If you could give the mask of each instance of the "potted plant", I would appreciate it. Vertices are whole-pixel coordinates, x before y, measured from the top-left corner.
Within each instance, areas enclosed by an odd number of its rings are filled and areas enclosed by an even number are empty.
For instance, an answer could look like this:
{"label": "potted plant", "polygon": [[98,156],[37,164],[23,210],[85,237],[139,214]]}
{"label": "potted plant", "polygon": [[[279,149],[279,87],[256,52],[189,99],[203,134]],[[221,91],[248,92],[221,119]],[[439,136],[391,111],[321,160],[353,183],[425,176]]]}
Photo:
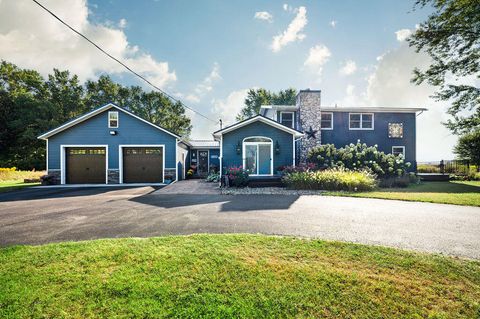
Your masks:
{"label": "potted plant", "polygon": [[173,180],[173,176],[171,175],[165,175],[164,179],[164,183],[166,184],[170,184]]}
{"label": "potted plant", "polygon": [[283,165],[279,166],[276,168],[276,175],[283,175],[283,171],[285,170],[285,166]]}

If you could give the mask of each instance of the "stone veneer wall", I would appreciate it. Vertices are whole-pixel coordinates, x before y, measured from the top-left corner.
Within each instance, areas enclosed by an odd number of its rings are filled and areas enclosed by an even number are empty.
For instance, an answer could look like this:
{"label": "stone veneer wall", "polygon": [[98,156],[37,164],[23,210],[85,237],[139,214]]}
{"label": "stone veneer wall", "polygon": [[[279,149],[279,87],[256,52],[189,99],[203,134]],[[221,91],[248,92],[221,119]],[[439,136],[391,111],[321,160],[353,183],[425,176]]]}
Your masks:
{"label": "stone veneer wall", "polygon": [[50,184],[57,185],[61,184],[61,170],[59,169],[49,169],[47,174],[53,176]]}
{"label": "stone veneer wall", "polygon": [[165,169],[164,175],[166,176],[168,175],[172,176],[172,181],[176,179],[176,169],[166,168]]}
{"label": "stone veneer wall", "polygon": [[320,109],[321,101],[321,91],[317,90],[301,90],[297,96],[296,103],[299,108],[299,118],[300,130],[304,132],[310,131],[310,127],[315,133],[315,138],[310,138],[307,133],[299,144],[299,150],[300,163],[302,164],[306,163],[307,156],[310,149],[321,144],[321,131],[320,127],[321,121],[320,122],[321,108]]}
{"label": "stone veneer wall", "polygon": [[118,184],[119,182],[119,169],[108,169],[108,184]]}

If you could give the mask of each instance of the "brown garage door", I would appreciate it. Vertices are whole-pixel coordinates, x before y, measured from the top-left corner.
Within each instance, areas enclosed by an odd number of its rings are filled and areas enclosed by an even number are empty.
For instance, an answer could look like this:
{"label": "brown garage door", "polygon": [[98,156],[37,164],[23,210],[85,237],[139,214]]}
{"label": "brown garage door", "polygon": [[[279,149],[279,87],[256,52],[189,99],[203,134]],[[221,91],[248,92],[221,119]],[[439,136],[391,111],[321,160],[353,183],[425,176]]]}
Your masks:
{"label": "brown garage door", "polygon": [[106,182],[106,152],[105,148],[93,147],[75,147],[66,149],[66,183],[71,184],[100,184]]}
{"label": "brown garage door", "polygon": [[130,148],[123,148],[123,183],[163,183],[163,148],[159,147],[132,147]]}

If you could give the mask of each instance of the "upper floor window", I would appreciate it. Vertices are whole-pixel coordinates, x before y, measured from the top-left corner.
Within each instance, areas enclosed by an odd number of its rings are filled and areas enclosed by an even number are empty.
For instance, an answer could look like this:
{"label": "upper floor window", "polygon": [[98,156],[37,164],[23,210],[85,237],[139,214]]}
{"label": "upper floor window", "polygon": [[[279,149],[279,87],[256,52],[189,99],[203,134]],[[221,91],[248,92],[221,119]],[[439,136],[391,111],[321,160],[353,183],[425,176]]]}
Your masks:
{"label": "upper floor window", "polygon": [[111,128],[118,128],[119,123],[118,112],[116,111],[112,111],[108,112],[108,127]]}
{"label": "upper floor window", "polygon": [[329,112],[329,113],[322,112],[321,115],[321,129],[333,129],[333,113]]}
{"label": "upper floor window", "polygon": [[373,113],[349,113],[349,129],[352,130],[373,130],[374,128],[374,117]]}
{"label": "upper floor window", "polygon": [[401,155],[402,155],[404,159],[405,157],[405,146],[393,146],[392,149],[392,154],[396,156]]}
{"label": "upper floor window", "polygon": [[280,112],[280,123],[284,125],[289,127],[294,128],[294,112]]}

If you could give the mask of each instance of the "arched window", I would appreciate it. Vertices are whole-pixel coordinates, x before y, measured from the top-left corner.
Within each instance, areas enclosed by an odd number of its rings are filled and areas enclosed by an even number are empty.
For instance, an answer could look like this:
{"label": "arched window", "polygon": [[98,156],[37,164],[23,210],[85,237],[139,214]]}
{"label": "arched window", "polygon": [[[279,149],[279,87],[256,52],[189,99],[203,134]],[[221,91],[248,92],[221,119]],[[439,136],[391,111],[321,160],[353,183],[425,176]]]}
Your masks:
{"label": "arched window", "polygon": [[246,138],[245,137],[244,142],[264,142],[269,143],[267,142],[271,142],[273,141],[269,138],[263,137],[248,137],[250,138]]}

